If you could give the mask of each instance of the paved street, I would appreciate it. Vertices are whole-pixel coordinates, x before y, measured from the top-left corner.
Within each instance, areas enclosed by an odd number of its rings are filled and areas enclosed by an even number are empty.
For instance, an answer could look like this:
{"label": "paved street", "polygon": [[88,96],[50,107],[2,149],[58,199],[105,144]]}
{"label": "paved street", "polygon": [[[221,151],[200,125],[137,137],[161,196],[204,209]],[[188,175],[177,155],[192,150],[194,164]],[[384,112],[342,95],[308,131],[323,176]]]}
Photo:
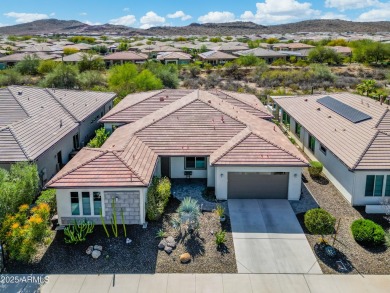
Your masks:
{"label": "paved street", "polygon": [[238,272],[239,273],[253,273],[318,274],[322,273],[318,263],[299,223],[288,201],[279,199],[275,200],[269,199],[262,200],[256,199],[228,200]]}

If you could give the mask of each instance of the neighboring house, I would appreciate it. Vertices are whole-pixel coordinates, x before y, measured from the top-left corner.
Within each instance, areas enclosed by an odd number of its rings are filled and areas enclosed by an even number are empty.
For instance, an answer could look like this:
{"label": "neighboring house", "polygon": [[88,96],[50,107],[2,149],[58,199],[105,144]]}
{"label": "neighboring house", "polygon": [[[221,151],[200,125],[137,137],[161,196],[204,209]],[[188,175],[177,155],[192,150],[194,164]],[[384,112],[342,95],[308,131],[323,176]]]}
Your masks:
{"label": "neighboring house", "polygon": [[32,45],[34,46],[30,46],[19,49],[18,52],[25,53],[39,53],[56,54],[60,54],[63,52],[63,48],[59,46],[38,45],[37,45]]}
{"label": "neighboring house", "polygon": [[100,210],[107,221],[112,215],[111,201],[115,201],[117,210],[123,210],[126,224],[141,224],[145,222],[145,207],[147,190],[153,176],[166,176],[172,178],[205,178],[208,187],[214,187],[217,199],[224,200],[231,198],[279,198],[298,200],[301,194],[301,169],[309,164],[302,155],[275,124],[269,121],[272,117],[258,99],[253,95],[222,91],[180,90],[162,90],[129,95],[100,120],[111,127],[114,123],[125,124],[115,130],[100,149],[83,148],[46,186],[57,189],[57,207],[60,225],[69,224],[75,219],[87,219],[101,225]]}
{"label": "neighboring house", "polygon": [[382,200],[390,197],[390,117],[389,106],[372,99],[348,93],[336,93],[329,96],[325,95],[296,96],[292,97],[271,97],[282,112],[281,121],[288,126],[296,141],[312,159],[322,162],[325,168],[324,173],[333,183],[353,206],[366,206],[367,211],[380,210],[379,206]]}
{"label": "neighboring house", "polygon": [[34,87],[11,86],[0,90],[0,167],[9,168],[11,164],[22,161],[35,162],[38,168],[42,186],[51,178],[68,162],[70,154],[84,146],[94,134],[95,130],[99,127],[99,119],[112,108],[112,102],[116,95],[112,93],[108,93],[38,88]]}
{"label": "neighboring house", "polygon": [[212,50],[215,51],[219,51],[227,53],[232,53],[238,51],[246,50],[248,49],[248,45],[244,43],[234,42],[230,42],[226,43],[222,43],[222,44],[217,46],[213,46]]}
{"label": "neighboring house", "polygon": [[328,48],[329,48],[335,51],[335,52],[348,57],[352,56],[352,49],[348,47],[340,46],[328,46]]}
{"label": "neighboring house", "polygon": [[82,43],[79,43],[75,44],[67,45],[63,46],[63,49],[76,49],[80,51],[89,51],[93,46],[93,45]]}
{"label": "neighboring house", "polygon": [[239,57],[230,54],[218,51],[210,51],[206,52],[198,54],[198,58],[202,61],[207,62],[213,65],[225,64],[227,62],[232,61],[238,58]]}
{"label": "neighboring house", "polygon": [[252,55],[262,59],[266,61],[266,63],[270,64],[276,60],[281,59],[286,59],[286,54],[285,54],[281,52],[271,50],[258,47],[259,48],[250,49],[248,50],[235,52],[234,54],[240,56],[245,56]]}
{"label": "neighboring house", "polygon": [[[80,61],[81,61],[83,57],[86,53],[84,52],[78,52],[76,53],[64,56],[61,57],[54,60],[55,61],[59,62],[63,62],[67,63],[76,64]],[[98,55],[93,55],[91,60],[95,60],[96,58],[100,58],[100,56]],[[90,59],[89,55],[88,58],[89,59]]]}
{"label": "neighboring house", "polygon": [[114,65],[120,64],[121,65],[125,63],[133,63],[137,64],[146,62],[148,60],[148,56],[144,54],[140,53],[137,53],[133,51],[123,51],[121,52],[117,52],[104,56],[103,59],[105,62],[107,67]]}
{"label": "neighboring house", "polygon": [[273,50],[282,51],[296,51],[298,50],[311,49],[316,47],[314,46],[302,43],[282,43],[278,44],[273,44],[272,46]]}
{"label": "neighboring house", "polygon": [[189,54],[181,52],[163,52],[158,54],[156,59],[160,61],[165,64],[175,64],[179,65],[188,64],[191,62],[192,56]]}
{"label": "neighboring house", "polygon": [[25,57],[29,55],[34,56],[34,55],[38,58],[42,60],[52,60],[61,57],[61,55],[52,54],[48,54],[39,52],[37,53],[18,53],[1,57],[0,58],[0,65],[7,67],[13,66],[24,59]]}

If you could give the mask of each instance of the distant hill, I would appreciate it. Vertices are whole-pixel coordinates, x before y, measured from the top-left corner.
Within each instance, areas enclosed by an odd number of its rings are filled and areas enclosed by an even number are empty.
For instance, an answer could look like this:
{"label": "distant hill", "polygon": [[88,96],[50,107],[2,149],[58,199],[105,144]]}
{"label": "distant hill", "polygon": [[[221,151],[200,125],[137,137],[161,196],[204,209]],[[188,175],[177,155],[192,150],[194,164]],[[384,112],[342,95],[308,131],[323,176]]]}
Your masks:
{"label": "distant hill", "polygon": [[113,25],[109,24],[99,25],[90,25],[74,20],[45,19],[27,23],[4,27],[0,27],[0,34],[15,35],[32,35],[53,33],[56,34],[96,34],[141,35],[159,35],[163,36],[178,35],[247,35],[258,34],[310,32],[354,32],[365,33],[390,32],[390,21],[372,22],[356,22],[340,20],[310,20],[293,23],[279,25],[265,26],[256,24],[251,22],[210,23],[202,24],[194,23],[186,26],[178,27],[154,27],[146,30],[124,26]]}

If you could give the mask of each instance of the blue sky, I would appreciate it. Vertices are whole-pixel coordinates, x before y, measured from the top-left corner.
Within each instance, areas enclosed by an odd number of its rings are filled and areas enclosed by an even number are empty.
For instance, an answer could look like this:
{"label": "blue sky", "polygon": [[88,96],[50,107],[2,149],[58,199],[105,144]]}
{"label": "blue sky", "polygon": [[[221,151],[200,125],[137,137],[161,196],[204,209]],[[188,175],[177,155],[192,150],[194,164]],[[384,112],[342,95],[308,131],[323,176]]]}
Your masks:
{"label": "blue sky", "polygon": [[309,19],[343,19],[357,21],[367,21],[390,20],[390,2],[383,0],[243,0],[147,0],[140,1],[116,0],[107,1],[92,0],[15,0],[7,1],[7,5],[0,5],[0,26],[11,25],[40,19],[53,18],[69,20],[73,19],[92,24],[110,23],[145,28],[157,26],[171,25],[175,26],[186,25],[193,22],[203,23],[210,22],[224,22],[240,20],[251,21],[264,25],[268,25],[292,22]]}

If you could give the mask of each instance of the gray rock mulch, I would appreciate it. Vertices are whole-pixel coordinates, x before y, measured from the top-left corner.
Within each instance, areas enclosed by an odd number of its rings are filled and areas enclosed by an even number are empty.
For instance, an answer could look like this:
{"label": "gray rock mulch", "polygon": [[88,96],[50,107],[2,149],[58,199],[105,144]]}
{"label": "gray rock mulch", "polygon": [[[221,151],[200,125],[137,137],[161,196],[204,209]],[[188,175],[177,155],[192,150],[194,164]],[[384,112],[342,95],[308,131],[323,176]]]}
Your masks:
{"label": "gray rock mulch", "polygon": [[[332,274],[335,273],[369,274],[388,274],[390,269],[390,249],[386,249],[385,245],[377,247],[364,247],[355,241],[350,230],[350,226],[354,220],[362,218],[370,219],[383,226],[384,229],[390,229],[390,223],[386,220],[384,215],[370,215],[364,213],[364,208],[355,208],[351,206],[337,189],[327,178],[323,176],[318,179],[311,178],[306,168],[303,173],[306,180],[305,186],[311,192],[304,194],[304,199],[300,207],[300,202],[292,203],[293,208],[297,214],[298,219],[315,254],[324,273]],[[311,200],[306,197],[312,197],[318,205],[332,214],[337,219],[336,226],[340,218],[340,224],[336,240],[334,246],[337,252],[337,256],[333,258],[328,257],[317,243],[319,240],[319,235],[311,235],[304,226],[303,217],[305,210],[312,204],[308,204]],[[333,245],[333,238],[326,235],[326,240]]]}

